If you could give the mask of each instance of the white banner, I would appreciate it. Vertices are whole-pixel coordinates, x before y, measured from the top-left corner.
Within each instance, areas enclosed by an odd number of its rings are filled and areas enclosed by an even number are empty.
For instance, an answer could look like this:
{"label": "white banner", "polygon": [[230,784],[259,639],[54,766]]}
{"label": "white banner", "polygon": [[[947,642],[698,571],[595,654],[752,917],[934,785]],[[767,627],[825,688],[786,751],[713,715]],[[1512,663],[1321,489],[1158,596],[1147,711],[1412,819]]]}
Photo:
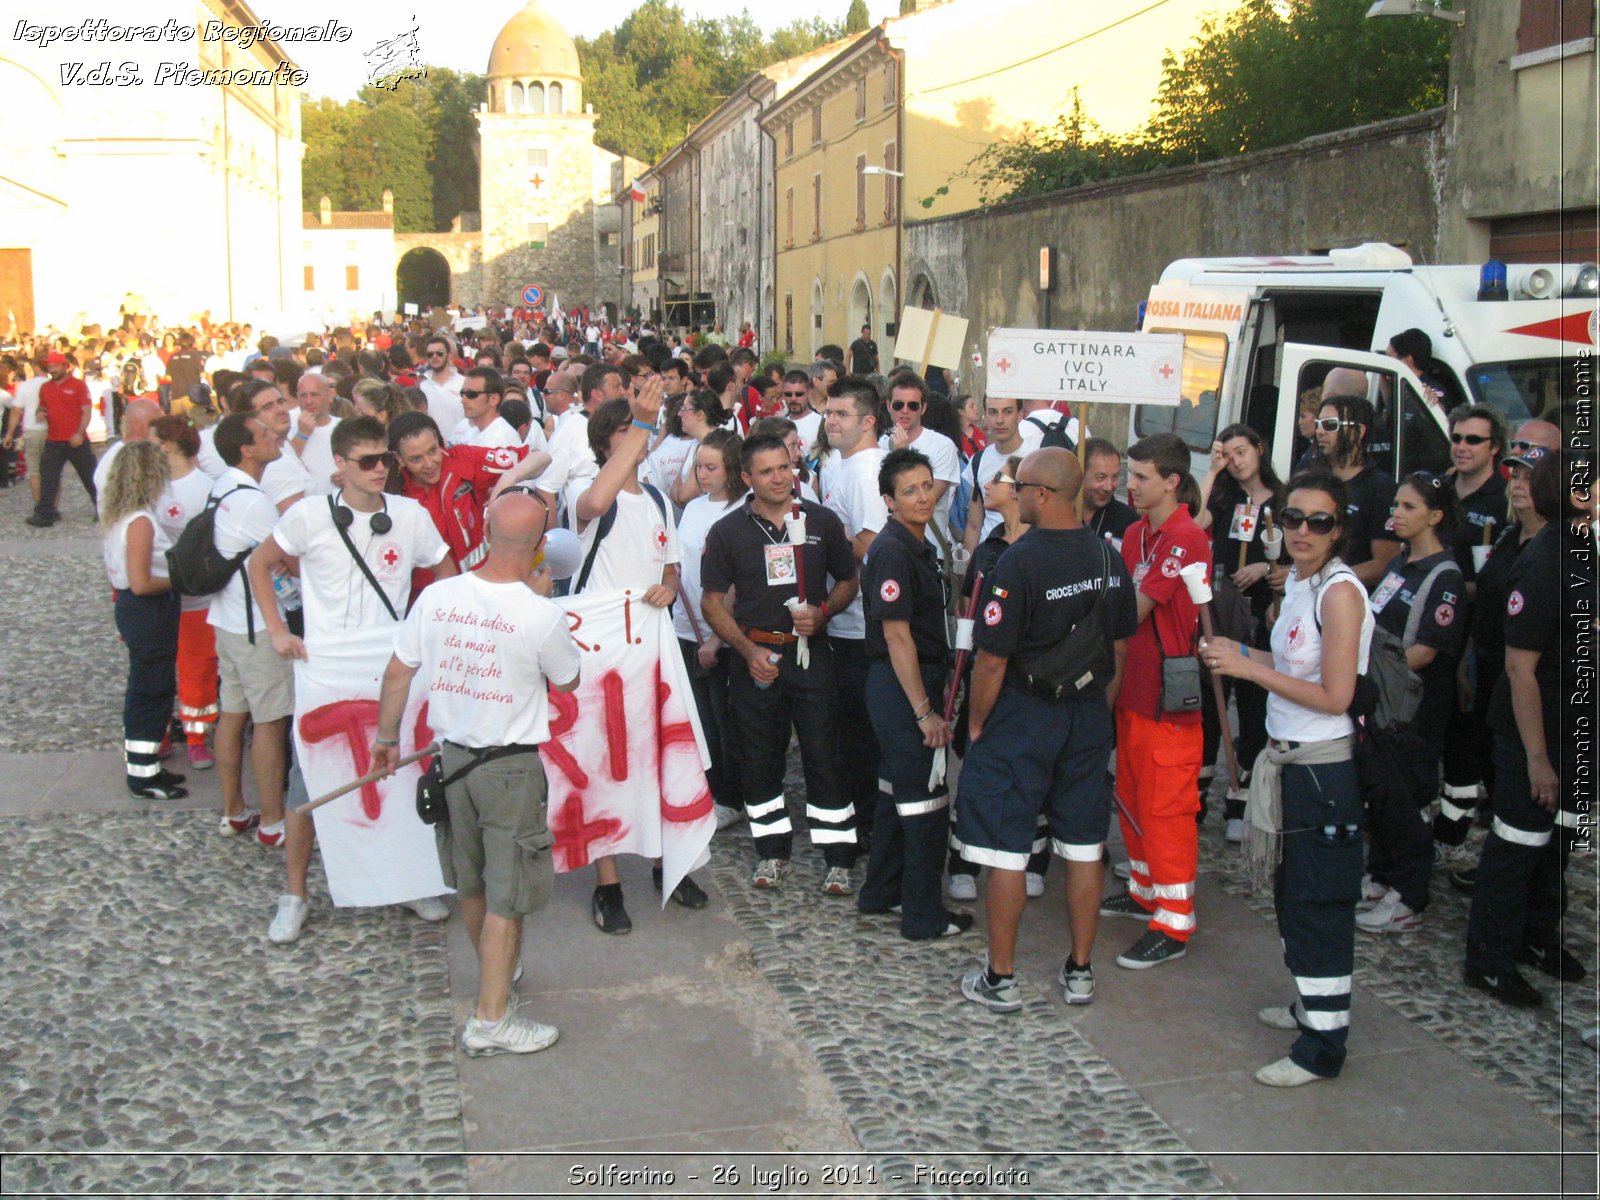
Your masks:
{"label": "white banner", "polygon": [[668,610],[645,605],[634,590],[623,590],[562,598],[582,661],[580,686],[570,694],[551,692],[551,738],[541,749],[549,790],[549,827],[554,837],[554,865],[557,873],[582,869],[603,855],[623,853],[663,859],[663,905],[684,875],[705,863],[715,824],[711,794],[704,773],[710,760]]}
{"label": "white banner", "polygon": [[[447,894],[438,862],[433,831],[416,816],[415,784],[423,765],[419,763],[321,807],[312,814],[332,899],[337,906],[376,906]],[[370,749],[377,725],[380,681],[393,649],[397,626],[387,625],[346,634],[337,643],[321,643],[296,665],[295,752],[312,799],[366,773],[370,768]],[[412,688],[401,730],[401,755],[407,755],[432,741],[421,682]]]}
{"label": "white banner", "polygon": [[995,329],[988,338],[989,394],[1012,398],[1178,406],[1181,400],[1183,337],[1176,334],[1137,334],[1082,331]]}

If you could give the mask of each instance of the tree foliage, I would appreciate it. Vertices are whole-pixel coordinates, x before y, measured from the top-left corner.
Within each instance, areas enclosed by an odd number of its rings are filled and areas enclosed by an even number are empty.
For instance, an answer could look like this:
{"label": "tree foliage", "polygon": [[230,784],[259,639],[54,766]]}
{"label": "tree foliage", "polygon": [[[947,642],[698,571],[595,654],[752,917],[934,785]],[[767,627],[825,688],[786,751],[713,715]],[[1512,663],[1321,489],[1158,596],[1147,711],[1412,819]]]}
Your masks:
{"label": "tree foliage", "polygon": [[746,11],[735,17],[689,19],[672,0],[645,0],[616,27],[591,39],[576,37],[586,96],[597,112],[596,141],[607,150],[654,162],[759,68],[814,49],[844,35],[844,24],[815,17],[797,19],[767,37]]}
{"label": "tree foliage", "polygon": [[400,79],[391,87],[364,87],[355,99],[341,103],[327,98],[302,106],[302,137],[307,147],[302,169],[302,192],[305,209],[314,212],[325,194],[336,210],[378,210],[386,187],[393,192],[396,232],[424,232],[448,229],[456,214],[478,209],[478,171],[474,151],[476,128],[472,113],[483,94],[482,77],[430,66],[424,79]]}
{"label": "tree foliage", "polygon": [[870,23],[870,17],[867,6],[866,0],[851,0],[844,22],[844,33],[851,35],[859,34],[866,31]]}
{"label": "tree foliage", "polygon": [[982,151],[966,169],[981,181],[985,201],[1040,194],[1081,184],[1284,145],[1312,136],[1421,111],[1445,102],[1451,31],[1440,21],[1368,21],[1363,18],[1371,0],[1242,0],[1226,17],[1209,19],[1185,50],[1167,52],[1153,114],[1145,126],[1121,138],[1104,134],[1077,106],[1048,128],[1031,127]]}

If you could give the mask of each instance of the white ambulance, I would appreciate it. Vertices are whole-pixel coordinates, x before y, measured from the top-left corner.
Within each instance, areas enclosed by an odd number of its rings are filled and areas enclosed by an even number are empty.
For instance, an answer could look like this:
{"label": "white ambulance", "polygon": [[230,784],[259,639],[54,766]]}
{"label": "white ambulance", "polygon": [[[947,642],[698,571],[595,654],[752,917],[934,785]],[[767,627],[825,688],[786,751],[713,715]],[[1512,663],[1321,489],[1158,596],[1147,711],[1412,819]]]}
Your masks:
{"label": "white ambulance", "polygon": [[[1537,415],[1558,423],[1568,435],[1594,436],[1594,366],[1600,269],[1594,264],[1416,266],[1404,251],[1386,244],[1370,244],[1321,256],[1184,259],[1167,266],[1143,307],[1140,331],[1184,335],[1183,402],[1176,408],[1142,404],[1133,409],[1129,441],[1158,432],[1175,431],[1191,449],[1194,477],[1204,478],[1214,434],[1235,421],[1252,426],[1270,445],[1273,466],[1284,479],[1306,441],[1296,432],[1296,400],[1335,367],[1352,367],[1369,373],[1369,397],[1379,415],[1372,456],[1397,479],[1417,469],[1445,470],[1451,465],[1445,414],[1459,403],[1488,403],[1503,413],[1512,427]],[[1391,337],[1416,328],[1431,338],[1433,363],[1420,375],[1385,352]]]}

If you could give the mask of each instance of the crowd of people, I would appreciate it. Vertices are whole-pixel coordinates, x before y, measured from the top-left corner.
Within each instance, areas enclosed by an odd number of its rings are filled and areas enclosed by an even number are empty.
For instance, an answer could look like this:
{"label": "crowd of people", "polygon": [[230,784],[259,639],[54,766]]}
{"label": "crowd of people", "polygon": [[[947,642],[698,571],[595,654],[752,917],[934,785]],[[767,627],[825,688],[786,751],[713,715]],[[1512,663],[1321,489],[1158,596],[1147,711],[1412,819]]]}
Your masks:
{"label": "crowd of people", "polygon": [[[286,880],[267,937],[292,943],[308,919],[312,827],[289,746],[297,659],[346,630],[397,626],[372,762],[395,765],[400,702],[441,634],[416,595],[432,586],[458,611],[514,614],[527,635],[496,644],[522,701],[511,714],[434,700],[451,830],[439,853],[481,956],[480,1005],[461,1036],[468,1053],[530,1052],[556,1037],[509,1002],[522,920],[550,894],[540,744],[549,737],[547,690],[576,687],[579,662],[553,596],[629,588],[671,617],[708,749],[717,828],[748,822],[755,889],[788,883],[795,830],[783,775],[792,737],[805,775],[805,829],[825,863],[822,892],[893,920],[911,941],[966,933],[982,878],[988,951],[958,985],[966,999],[1002,1014],[1022,1007],[1014,954],[1026,901],[1044,893],[1051,856],[1064,859],[1068,949],[1057,980],[1066,1004],[1090,1004],[1101,916],[1143,925],[1114,961],[1139,971],[1181,960],[1195,931],[1199,840],[1215,773],[1228,776],[1219,832],[1274,891],[1294,999],[1258,1014],[1295,1040],[1257,1079],[1278,1087],[1336,1077],[1345,1057],[1355,939],[1418,929],[1438,873],[1472,895],[1465,982],[1513,1006],[1544,1002],[1520,966],[1569,983],[1585,969],[1560,942],[1567,857],[1592,836],[1557,750],[1574,714],[1559,684],[1562,563],[1593,552],[1594,499],[1570,482],[1593,465],[1541,419],[1510,429],[1494,407],[1466,404],[1448,414],[1452,469],[1393,478],[1379,465],[1382,424],[1360,372],[1332,371],[1304,406],[1294,477],[1280,480],[1261,432],[1237,423],[1217,432],[1204,479],[1190,475],[1191,448],[1172,433],[1144,437],[1123,451],[1048,402],[960,395],[948,373],[879,368],[871,331],[802,365],[761,362],[747,337],[676,335],[512,312],[459,332],[427,323],[341,328],[291,347],[231,329],[49,341],[6,365],[6,450],[23,447],[39,526],[55,522],[62,467],[72,464],[99,510],[117,628],[129,652],[123,741],[129,792],[144,799],[183,797],[185,778],[162,765],[173,738],[185,742],[190,769],[219,771],[222,833],[286,849]],[[166,556],[202,518],[228,579],[214,594],[176,595]],[[614,857],[598,859],[590,914],[607,935],[632,929]],[[98,380],[111,376],[117,440],[96,463],[88,442]],[[557,579],[540,554],[559,529],[577,536],[579,567]],[[1129,858],[1106,896],[1106,841],[1113,814]],[[693,910],[708,898],[686,875],[669,899]],[[1461,852],[1476,817],[1490,827],[1476,864]],[[409,903],[424,920],[449,915],[437,897]]]}

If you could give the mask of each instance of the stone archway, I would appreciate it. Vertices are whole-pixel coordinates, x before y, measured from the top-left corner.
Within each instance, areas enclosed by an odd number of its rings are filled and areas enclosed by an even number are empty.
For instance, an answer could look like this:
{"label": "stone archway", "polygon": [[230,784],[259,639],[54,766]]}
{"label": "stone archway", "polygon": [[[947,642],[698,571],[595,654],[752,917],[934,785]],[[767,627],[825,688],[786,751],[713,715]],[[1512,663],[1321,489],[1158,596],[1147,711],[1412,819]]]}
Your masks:
{"label": "stone archway", "polygon": [[402,254],[396,269],[396,293],[400,305],[415,304],[425,313],[431,306],[448,304],[451,299],[451,267],[444,255],[431,247],[415,247]]}
{"label": "stone archway", "polygon": [[874,307],[871,288],[864,274],[858,272],[851,286],[848,309],[849,319],[844,341],[848,344],[859,336],[862,326],[874,326]]}
{"label": "stone archway", "polygon": [[933,284],[928,275],[920,273],[915,277],[908,295],[908,302],[911,306],[926,309],[932,309],[938,306],[937,295]]}

